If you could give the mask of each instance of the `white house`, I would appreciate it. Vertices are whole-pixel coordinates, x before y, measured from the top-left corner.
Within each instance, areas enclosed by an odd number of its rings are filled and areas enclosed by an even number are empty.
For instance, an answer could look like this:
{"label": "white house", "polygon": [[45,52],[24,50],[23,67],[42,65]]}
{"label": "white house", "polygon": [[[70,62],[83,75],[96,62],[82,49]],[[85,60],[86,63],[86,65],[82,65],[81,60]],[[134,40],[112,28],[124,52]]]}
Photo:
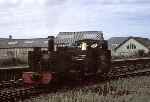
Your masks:
{"label": "white house", "polygon": [[[110,50],[111,48],[112,54],[111,52],[112,56],[123,56],[127,57],[130,56],[134,56],[138,55],[140,51],[142,51],[146,54],[148,54],[150,51],[150,40],[148,38],[134,37],[116,37],[114,38],[114,36],[112,41],[112,38],[108,40],[109,46]],[[114,40],[114,43],[113,41]]]}

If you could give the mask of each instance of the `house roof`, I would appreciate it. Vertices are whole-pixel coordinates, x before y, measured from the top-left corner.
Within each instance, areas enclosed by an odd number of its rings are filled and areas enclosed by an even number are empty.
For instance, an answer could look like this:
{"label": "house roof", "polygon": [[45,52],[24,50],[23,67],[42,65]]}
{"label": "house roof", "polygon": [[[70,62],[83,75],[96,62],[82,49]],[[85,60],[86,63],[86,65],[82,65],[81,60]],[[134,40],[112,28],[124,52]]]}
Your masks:
{"label": "house roof", "polygon": [[23,48],[38,47],[48,47],[48,38],[35,38],[33,39],[0,39],[0,48]]}
{"label": "house roof", "polygon": [[137,41],[143,45],[147,48],[150,49],[150,39],[146,38],[138,37],[128,37],[127,39],[123,41],[120,45],[119,45],[114,49],[116,50],[121,46],[128,41],[128,40],[133,39]]}
{"label": "house roof", "polygon": [[130,37],[113,37],[109,39],[108,40],[108,48],[110,49],[114,49],[119,45],[129,38]]}
{"label": "house roof", "polygon": [[141,43],[142,44],[146,47],[150,49],[150,39],[146,38],[135,37],[134,39]]}

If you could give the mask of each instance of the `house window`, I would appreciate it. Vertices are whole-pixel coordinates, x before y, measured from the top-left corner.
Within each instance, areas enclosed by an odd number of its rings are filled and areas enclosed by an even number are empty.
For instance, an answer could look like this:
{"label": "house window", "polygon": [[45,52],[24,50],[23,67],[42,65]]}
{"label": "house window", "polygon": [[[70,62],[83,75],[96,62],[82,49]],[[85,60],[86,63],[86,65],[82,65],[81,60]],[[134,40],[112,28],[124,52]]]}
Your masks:
{"label": "house window", "polygon": [[132,44],[127,45],[126,48],[129,49],[136,49],[136,45],[131,43]]}
{"label": "house window", "polygon": [[129,49],[129,45],[128,44],[127,49]]}
{"label": "house window", "polygon": [[43,40],[44,44],[48,44],[48,41],[44,41]]}
{"label": "house window", "polygon": [[35,42],[33,41],[24,41],[24,43],[29,44]]}
{"label": "house window", "polygon": [[136,49],[136,45],[133,45],[133,49]]}
{"label": "house window", "polygon": [[14,45],[18,43],[18,41],[14,41],[12,42],[8,42],[8,45]]}
{"label": "house window", "polygon": [[112,44],[112,47],[116,47],[120,44]]}

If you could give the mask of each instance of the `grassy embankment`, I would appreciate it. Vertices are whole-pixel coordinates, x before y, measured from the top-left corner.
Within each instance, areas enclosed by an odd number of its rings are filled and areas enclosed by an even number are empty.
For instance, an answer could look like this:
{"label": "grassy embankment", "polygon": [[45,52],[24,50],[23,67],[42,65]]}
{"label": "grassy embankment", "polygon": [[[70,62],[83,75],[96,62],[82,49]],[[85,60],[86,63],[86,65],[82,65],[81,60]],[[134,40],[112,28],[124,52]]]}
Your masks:
{"label": "grassy embankment", "polygon": [[93,86],[81,88],[70,90],[63,92],[52,93],[47,95],[42,95],[38,97],[25,100],[24,102],[150,102],[150,76],[142,76],[140,77],[139,77],[123,79],[116,80],[99,84]]}

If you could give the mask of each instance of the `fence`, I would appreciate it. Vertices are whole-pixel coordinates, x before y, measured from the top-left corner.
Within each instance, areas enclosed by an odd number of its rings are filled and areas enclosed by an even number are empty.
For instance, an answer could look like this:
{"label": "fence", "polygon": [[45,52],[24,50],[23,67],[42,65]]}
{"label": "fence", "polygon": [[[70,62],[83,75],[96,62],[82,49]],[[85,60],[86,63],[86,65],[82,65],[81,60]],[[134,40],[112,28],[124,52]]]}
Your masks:
{"label": "fence", "polygon": [[22,76],[22,72],[27,71],[29,71],[29,67],[27,66],[20,66],[16,67],[10,67],[4,68],[0,68],[0,81],[2,81],[15,80],[20,79]]}

